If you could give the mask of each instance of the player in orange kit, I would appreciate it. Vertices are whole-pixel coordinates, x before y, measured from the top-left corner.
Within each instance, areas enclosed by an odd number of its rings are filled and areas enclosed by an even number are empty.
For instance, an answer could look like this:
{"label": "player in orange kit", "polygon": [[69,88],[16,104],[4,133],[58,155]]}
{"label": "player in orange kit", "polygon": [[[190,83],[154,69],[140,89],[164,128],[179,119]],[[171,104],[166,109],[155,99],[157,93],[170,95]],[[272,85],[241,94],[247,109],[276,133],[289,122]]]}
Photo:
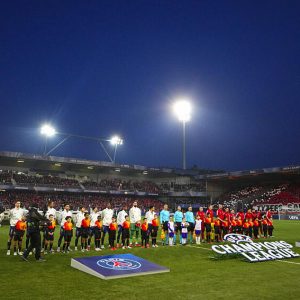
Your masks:
{"label": "player in orange kit", "polygon": [[54,233],[56,225],[56,222],[53,215],[51,213],[49,216],[49,224],[46,229],[45,232],[45,239],[44,254],[47,254],[48,245],[49,245],[49,249],[50,253],[53,253],[53,248],[52,250],[54,238]]}
{"label": "player in orange kit", "polygon": [[125,217],[125,221],[123,222],[122,229],[122,245],[123,245],[122,249],[129,248],[127,249],[131,249],[130,245],[129,247],[130,233],[130,224],[129,217],[127,214]]}
{"label": "player in orange kit", "polygon": [[[154,218],[152,221],[152,229],[151,233],[152,241],[152,247],[158,247],[157,243],[156,243],[158,232],[159,224],[158,215],[156,214],[155,213]],[[181,225],[179,229],[178,227],[179,233],[181,230]]]}
{"label": "player in orange kit", "polygon": [[98,215],[94,225],[94,229],[95,245],[95,251],[101,251],[100,245],[101,237],[102,224],[101,215]]}
{"label": "player in orange kit", "polygon": [[143,222],[141,225],[141,247],[144,248],[149,247],[148,243],[149,238],[148,227],[147,218],[145,218],[144,217]]}
{"label": "player in orange kit", "polygon": [[66,220],[63,227],[64,233],[64,239],[63,252],[67,253],[69,252],[69,248],[73,234],[73,227],[72,220],[71,216],[68,216],[64,219]]}
{"label": "player in orange kit", "polygon": [[116,232],[118,228],[116,221],[116,218],[114,217],[112,217],[112,221],[109,226],[109,245],[112,251],[116,250],[114,243],[115,243],[116,237]]}
{"label": "player in orange kit", "polygon": [[18,255],[16,254],[22,255],[23,253],[21,252],[22,248],[22,242],[25,231],[27,227],[26,224],[26,217],[23,215],[21,218],[21,220],[18,220],[15,226],[13,241],[14,241],[14,255]]}
{"label": "player in orange kit", "polygon": [[82,252],[90,250],[88,246],[88,240],[90,232],[90,218],[89,213],[84,213],[84,218],[81,223],[81,250]]}

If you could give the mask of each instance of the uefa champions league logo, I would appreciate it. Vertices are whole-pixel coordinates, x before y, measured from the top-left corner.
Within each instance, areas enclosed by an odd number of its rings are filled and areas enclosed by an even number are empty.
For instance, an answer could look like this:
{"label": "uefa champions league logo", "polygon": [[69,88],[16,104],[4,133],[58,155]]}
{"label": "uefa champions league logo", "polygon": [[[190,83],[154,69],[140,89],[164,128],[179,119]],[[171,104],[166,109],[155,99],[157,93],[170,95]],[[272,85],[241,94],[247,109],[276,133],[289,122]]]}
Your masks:
{"label": "uefa champions league logo", "polygon": [[252,239],[248,236],[240,234],[228,234],[224,236],[224,240],[235,244],[244,243],[253,243]]}
{"label": "uefa champions league logo", "polygon": [[106,259],[102,259],[97,261],[97,265],[100,267],[113,270],[122,271],[133,270],[137,269],[141,267],[141,263],[138,262],[130,259],[122,258],[110,258]]}

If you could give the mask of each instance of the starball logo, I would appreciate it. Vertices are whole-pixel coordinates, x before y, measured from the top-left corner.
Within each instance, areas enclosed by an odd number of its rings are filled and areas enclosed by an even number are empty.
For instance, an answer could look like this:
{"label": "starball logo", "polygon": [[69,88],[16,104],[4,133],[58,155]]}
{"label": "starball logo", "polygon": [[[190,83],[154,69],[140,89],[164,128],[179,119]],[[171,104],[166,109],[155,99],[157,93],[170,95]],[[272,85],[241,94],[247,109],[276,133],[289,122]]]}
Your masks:
{"label": "starball logo", "polygon": [[246,242],[252,243],[253,242],[251,238],[248,236],[240,234],[228,234],[224,236],[224,240],[229,242],[237,244],[241,243]]}
{"label": "starball logo", "polygon": [[97,260],[97,265],[102,268],[104,268],[119,271],[123,271],[139,269],[141,267],[141,263],[140,263],[137,261],[129,259],[123,258],[110,258],[106,259],[102,259],[98,261]]}

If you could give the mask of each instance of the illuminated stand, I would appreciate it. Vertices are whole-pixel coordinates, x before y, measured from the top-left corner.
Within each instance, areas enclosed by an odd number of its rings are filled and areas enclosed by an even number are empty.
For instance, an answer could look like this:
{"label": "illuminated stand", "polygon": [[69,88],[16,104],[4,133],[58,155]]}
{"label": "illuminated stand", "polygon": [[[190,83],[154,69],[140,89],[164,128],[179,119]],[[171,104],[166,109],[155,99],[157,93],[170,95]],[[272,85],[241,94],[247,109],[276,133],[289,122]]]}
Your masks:
{"label": "illuminated stand", "polygon": [[71,267],[105,280],[112,279],[121,278],[144,275],[154,274],[159,273],[170,272],[170,269],[156,264],[131,254],[121,254],[117,255],[97,256],[90,257],[71,258]]}

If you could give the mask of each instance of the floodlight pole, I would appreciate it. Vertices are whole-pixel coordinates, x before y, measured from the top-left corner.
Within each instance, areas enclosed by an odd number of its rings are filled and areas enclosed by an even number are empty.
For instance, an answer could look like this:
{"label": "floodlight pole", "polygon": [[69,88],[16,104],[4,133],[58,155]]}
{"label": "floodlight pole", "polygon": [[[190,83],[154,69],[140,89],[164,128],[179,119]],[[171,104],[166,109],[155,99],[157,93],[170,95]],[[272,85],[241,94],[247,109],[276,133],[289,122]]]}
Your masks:
{"label": "floodlight pole", "polygon": [[44,156],[48,154],[46,154],[47,150],[47,146],[48,138],[49,137],[45,136],[44,150],[43,154]]}
{"label": "floodlight pole", "polygon": [[113,162],[114,164],[116,160],[116,155],[118,144],[117,142],[115,145],[114,151]]}
{"label": "floodlight pole", "polygon": [[186,122],[184,121],[182,121],[183,129],[183,133],[182,150],[182,162],[183,170],[186,170]]}

